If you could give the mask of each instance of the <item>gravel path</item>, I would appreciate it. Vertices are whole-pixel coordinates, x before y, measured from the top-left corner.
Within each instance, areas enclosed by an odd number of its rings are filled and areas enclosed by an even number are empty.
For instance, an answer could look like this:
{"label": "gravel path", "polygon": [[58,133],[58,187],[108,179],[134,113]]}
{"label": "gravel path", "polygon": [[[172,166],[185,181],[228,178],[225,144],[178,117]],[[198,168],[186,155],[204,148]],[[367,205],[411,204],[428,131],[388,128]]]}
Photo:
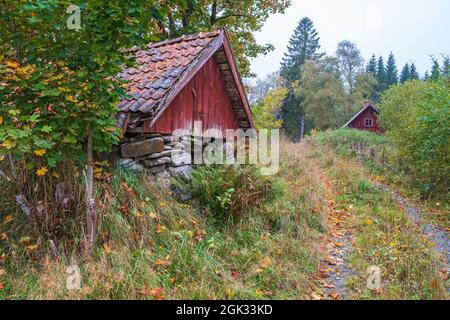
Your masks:
{"label": "gravel path", "polygon": [[[327,296],[333,299],[345,299],[346,296],[345,285],[346,278],[353,274],[352,270],[348,266],[347,258],[352,249],[351,243],[352,235],[348,230],[344,230],[336,236],[331,237],[330,247],[327,251],[328,257],[325,262],[326,264],[324,267],[326,272],[325,285],[325,290],[324,291]],[[335,247],[337,243],[340,247]]]}
{"label": "gravel path", "polygon": [[323,277],[324,297],[335,300],[346,299],[345,283],[347,278],[354,273],[349,267],[348,256],[352,249],[352,240],[353,236],[351,230],[345,228],[345,221],[353,216],[345,210],[338,210],[334,198],[333,187],[331,183],[324,175],[320,174],[322,182],[324,186],[327,199],[327,208],[326,221],[328,232],[324,237],[326,256],[321,266],[320,271]]}
{"label": "gravel path", "polygon": [[433,242],[435,246],[435,250],[441,255],[444,268],[450,273],[450,233],[441,229],[437,227],[432,224],[424,222],[423,218],[424,212],[419,208],[413,204],[408,200],[397,193],[389,189],[389,187],[379,182],[371,181],[375,186],[389,193],[394,201],[403,208],[414,222],[421,226],[423,233]]}

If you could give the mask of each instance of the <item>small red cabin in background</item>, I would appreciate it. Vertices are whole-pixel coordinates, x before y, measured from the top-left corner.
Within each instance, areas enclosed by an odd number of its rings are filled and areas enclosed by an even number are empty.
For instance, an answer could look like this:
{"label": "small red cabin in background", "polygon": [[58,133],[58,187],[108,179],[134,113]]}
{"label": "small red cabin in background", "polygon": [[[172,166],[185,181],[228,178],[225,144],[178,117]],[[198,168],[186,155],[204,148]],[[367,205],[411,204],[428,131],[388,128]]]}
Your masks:
{"label": "small red cabin in background", "polygon": [[350,128],[359,130],[368,131],[381,134],[383,133],[382,129],[378,126],[377,119],[377,115],[379,114],[379,110],[369,103],[366,102],[363,108],[344,125],[343,128]]}

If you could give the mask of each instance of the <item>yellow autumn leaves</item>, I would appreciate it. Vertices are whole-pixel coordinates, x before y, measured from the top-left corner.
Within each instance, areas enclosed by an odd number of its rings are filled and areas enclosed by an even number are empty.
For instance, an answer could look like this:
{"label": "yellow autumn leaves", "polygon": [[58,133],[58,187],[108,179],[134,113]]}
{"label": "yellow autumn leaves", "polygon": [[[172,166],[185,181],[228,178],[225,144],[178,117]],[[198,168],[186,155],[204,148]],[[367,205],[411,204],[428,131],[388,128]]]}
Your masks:
{"label": "yellow autumn leaves", "polygon": [[48,170],[46,167],[42,167],[36,171],[36,174],[39,176],[45,176],[47,174]]}

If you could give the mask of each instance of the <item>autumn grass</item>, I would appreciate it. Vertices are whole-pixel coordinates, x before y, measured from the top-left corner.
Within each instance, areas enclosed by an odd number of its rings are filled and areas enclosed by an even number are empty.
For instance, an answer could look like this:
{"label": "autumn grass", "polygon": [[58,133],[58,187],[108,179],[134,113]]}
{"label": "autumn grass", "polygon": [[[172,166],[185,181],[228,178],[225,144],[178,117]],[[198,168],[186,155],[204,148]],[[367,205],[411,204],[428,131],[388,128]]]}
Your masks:
{"label": "autumn grass", "polygon": [[[376,188],[365,178],[366,170],[363,165],[348,157],[337,157],[334,150],[327,146],[315,146],[311,152],[326,173],[334,182],[336,188],[341,192],[335,197],[340,209],[350,211],[354,217],[346,226],[353,231],[354,236],[353,251],[350,256],[350,266],[354,271],[354,275],[347,281],[347,285],[350,290],[349,298],[358,299],[449,299],[448,293],[445,288],[445,276],[439,272],[441,267],[433,249],[433,245],[424,237],[419,226],[410,221],[406,213],[392,201],[388,193]],[[369,290],[366,285],[368,276],[367,271],[370,266],[377,266],[381,268],[382,274],[382,289],[374,291]]]}
{"label": "autumn grass", "polygon": [[420,183],[410,174],[397,168],[396,162],[393,158],[396,151],[388,139],[382,136],[372,133],[364,131],[342,129],[317,133],[313,140],[319,144],[331,147],[337,155],[344,157],[350,157],[358,161],[364,165],[367,175],[384,184],[398,191],[405,197],[411,200],[425,211],[424,218],[428,221],[443,228],[450,228],[450,197],[449,191],[442,188],[435,190],[428,190],[428,184]]}
{"label": "autumn grass", "polygon": [[[1,196],[9,199],[7,209],[0,214],[0,234],[4,234],[0,247],[0,284],[0,299],[293,299],[308,298],[311,287],[316,286],[315,274],[321,259],[319,248],[320,235],[325,231],[322,221],[322,189],[319,177],[311,170],[300,145],[283,140],[281,168],[279,175],[264,179],[255,173],[244,174],[252,186],[262,186],[261,198],[245,198],[239,184],[232,196],[231,203],[236,199],[247,199],[249,205],[222,208],[234,218],[217,220],[214,207],[196,200],[188,204],[175,201],[167,188],[162,186],[149,175],[101,165],[97,171],[97,210],[100,214],[97,244],[92,255],[82,253],[83,231],[83,208],[72,207],[74,211],[63,216],[54,214],[59,218],[52,227],[66,232],[50,233],[61,255],[57,256],[49,245],[50,238],[36,227],[23,227],[31,224],[22,217],[7,193]],[[81,290],[67,290],[66,281],[72,275],[67,268],[74,265],[80,268]],[[238,176],[243,175],[242,170],[232,173]],[[8,222],[6,217],[11,215],[14,219]]]}

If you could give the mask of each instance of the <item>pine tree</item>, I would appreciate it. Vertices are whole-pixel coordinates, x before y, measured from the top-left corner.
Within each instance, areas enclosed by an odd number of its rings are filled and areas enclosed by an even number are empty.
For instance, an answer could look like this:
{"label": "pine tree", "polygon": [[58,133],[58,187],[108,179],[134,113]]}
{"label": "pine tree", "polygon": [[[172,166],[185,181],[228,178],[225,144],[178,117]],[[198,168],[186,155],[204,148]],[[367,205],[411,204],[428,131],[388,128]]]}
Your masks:
{"label": "pine tree", "polygon": [[320,49],[318,33],[314,27],[313,21],[307,17],[304,17],[299,23],[289,41],[288,50],[285,54],[282,60],[282,64],[280,74],[287,82],[295,81],[300,79],[300,69],[306,60],[319,58],[324,55],[317,52]]}
{"label": "pine tree", "polygon": [[377,60],[375,54],[373,54],[367,65],[366,70],[366,72],[373,74],[375,77],[377,73]]}
{"label": "pine tree", "polygon": [[438,80],[440,77],[440,66],[438,60],[433,57],[432,60],[433,63],[432,68],[431,74],[429,79],[432,80]]}
{"label": "pine tree", "polygon": [[410,72],[409,79],[412,80],[419,80],[420,77],[417,71],[417,69],[414,63],[412,63],[410,67]]}
{"label": "pine tree", "polygon": [[426,81],[430,80],[430,74],[428,70],[427,70],[424,75],[424,76],[423,80]]}
{"label": "pine tree", "polygon": [[378,60],[378,62],[376,78],[378,82],[378,92],[381,93],[387,89],[386,82],[387,81],[386,76],[386,71],[383,57],[381,55]]}
{"label": "pine tree", "polygon": [[442,76],[448,79],[449,77],[450,79],[450,56],[446,55],[448,56],[444,56],[442,71]]}
{"label": "pine tree", "polygon": [[410,80],[411,76],[410,71],[410,67],[408,63],[406,63],[403,68],[400,77],[400,83],[403,83],[409,80]]}
{"label": "pine tree", "polygon": [[395,58],[392,52],[391,52],[388,58],[388,59],[386,67],[386,87],[388,88],[398,83],[398,70],[396,64]]}
{"label": "pine tree", "polygon": [[299,23],[290,39],[288,49],[283,58],[281,67],[280,74],[289,90],[287,97],[284,102],[282,110],[283,126],[287,134],[293,138],[302,138],[305,131],[309,129],[308,123],[305,127],[305,120],[304,108],[302,98],[296,95],[293,90],[293,84],[301,78],[301,68],[307,60],[323,58],[324,53],[318,53],[320,48],[319,41],[320,39],[312,21],[305,16]]}

